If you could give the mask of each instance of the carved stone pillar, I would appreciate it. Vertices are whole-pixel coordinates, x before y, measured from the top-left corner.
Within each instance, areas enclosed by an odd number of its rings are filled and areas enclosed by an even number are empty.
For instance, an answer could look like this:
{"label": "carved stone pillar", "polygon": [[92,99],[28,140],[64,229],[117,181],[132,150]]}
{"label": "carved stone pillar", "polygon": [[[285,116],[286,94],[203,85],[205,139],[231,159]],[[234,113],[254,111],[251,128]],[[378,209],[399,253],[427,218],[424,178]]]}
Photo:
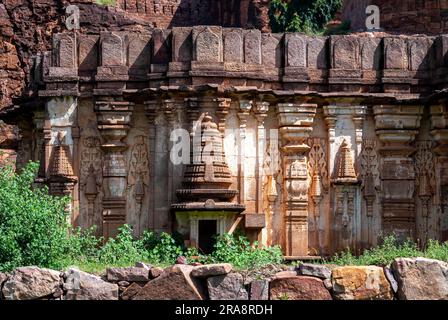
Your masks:
{"label": "carved stone pillar", "polygon": [[240,100],[239,103],[238,118],[240,122],[239,131],[239,139],[238,144],[239,148],[238,152],[239,156],[238,167],[238,173],[239,181],[238,185],[239,193],[239,202],[244,204],[245,198],[245,187],[244,189],[245,181],[245,159],[246,155],[244,146],[245,142],[246,134],[247,121],[253,106],[253,102],[250,100]]}
{"label": "carved stone pillar", "polygon": [[356,171],[356,164],[362,149],[362,136],[364,120],[366,112],[366,107],[362,106],[341,104],[335,104],[324,107],[324,114],[328,132],[329,152],[329,169],[331,181],[330,203],[331,217],[330,221],[331,247],[334,253],[349,248],[356,251],[361,240],[361,202],[360,187],[358,181],[358,174]]}
{"label": "carved stone pillar", "polygon": [[278,103],[278,115],[282,147],[284,186],[285,226],[285,256],[304,256],[308,254],[308,189],[309,185],[308,170],[308,155],[310,148],[307,143],[309,136],[312,131],[312,126],[317,109],[317,105],[313,104],[299,103]]}
{"label": "carved stone pillar", "polygon": [[123,141],[126,137],[130,128],[131,117],[134,105],[128,102],[121,102],[97,101],[95,108],[97,115],[98,128],[103,138],[102,148],[104,153],[103,178],[104,197],[102,201],[103,209],[103,235],[106,239],[115,236],[118,228],[126,222],[126,200],[127,170],[125,152],[128,147]]}
{"label": "carved stone pillar", "polygon": [[[157,112],[160,104],[158,100],[155,98],[152,100],[145,102],[145,108],[146,114],[148,121],[149,126],[148,137],[150,161],[152,162],[155,161],[155,153],[156,149],[155,145],[156,135],[156,129],[155,120],[157,116]],[[154,197],[155,179],[155,170],[151,170],[149,174],[150,174],[149,187],[149,211],[150,217],[148,217],[149,223],[149,229],[154,231],[155,227],[155,218],[154,209],[155,201]],[[151,168],[155,169],[154,164]]]}
{"label": "carved stone pillar", "polygon": [[257,123],[257,142],[256,166],[255,179],[256,183],[255,187],[257,192],[256,197],[256,210],[254,214],[246,215],[246,228],[252,228],[258,231],[258,239],[260,243],[267,244],[267,234],[265,229],[268,212],[264,213],[263,210],[263,188],[262,188],[264,177],[264,169],[263,169],[266,146],[266,132],[264,124],[265,120],[268,115],[269,107],[269,103],[264,101],[256,101],[254,110]]}
{"label": "carved stone pillar", "polygon": [[435,155],[435,188],[437,212],[440,218],[436,224],[435,237],[442,241],[448,241],[448,116],[448,107],[446,102],[443,104],[430,106],[431,120],[431,134],[435,140],[433,152]]}
{"label": "carved stone pillar", "polygon": [[380,174],[380,178],[382,183],[382,226],[385,233],[389,233],[394,232],[399,237],[403,239],[409,237],[414,238],[416,231],[415,189],[415,175],[413,154],[416,150],[414,143],[419,128],[423,110],[423,106],[411,106],[381,105],[374,107],[375,122],[377,134],[381,143],[379,151],[382,157]]}

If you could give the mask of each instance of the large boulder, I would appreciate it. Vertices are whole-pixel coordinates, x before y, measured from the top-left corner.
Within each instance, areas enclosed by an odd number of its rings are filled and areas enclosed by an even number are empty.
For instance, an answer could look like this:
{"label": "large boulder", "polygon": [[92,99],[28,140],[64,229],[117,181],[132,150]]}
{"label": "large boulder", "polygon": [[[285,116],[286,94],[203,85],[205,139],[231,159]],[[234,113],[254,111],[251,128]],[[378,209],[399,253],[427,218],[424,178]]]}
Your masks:
{"label": "large boulder", "polygon": [[203,293],[199,284],[196,280],[191,278],[191,272],[194,267],[187,265],[175,265],[163,271],[163,274],[147,283],[131,300],[203,300]]}
{"label": "large boulder", "polygon": [[55,294],[59,291],[61,284],[60,272],[48,269],[44,269],[32,266],[33,267],[23,267],[15,269],[10,276],[8,280],[4,283],[2,291],[5,300],[30,300],[42,298]]}
{"label": "large boulder", "polygon": [[66,279],[64,285],[64,289],[66,293],[63,300],[118,300],[119,289],[117,284],[110,283],[103,280],[99,277],[91,274],[86,273],[72,267],[65,275]]}
{"label": "large boulder", "polygon": [[106,272],[107,274],[107,280],[113,282],[125,281],[130,282],[149,282],[149,269],[142,267],[126,267],[124,268],[108,268]]}
{"label": "large boulder", "polygon": [[448,263],[436,260],[423,258],[399,258],[394,260],[391,266],[394,276],[398,283],[398,298],[401,300],[448,300]]}
{"label": "large boulder", "polygon": [[389,300],[393,299],[393,291],[384,273],[383,268],[375,266],[347,266],[345,267],[339,267],[332,270],[332,278],[333,294],[336,299],[341,300]]}
{"label": "large boulder", "polygon": [[201,278],[205,278],[213,276],[224,275],[229,273],[232,269],[232,265],[228,263],[222,263],[218,264],[213,264],[197,266],[193,269],[191,275],[194,277]]}
{"label": "large boulder", "polygon": [[282,277],[275,277],[270,284],[270,299],[273,300],[333,300],[329,292],[325,287],[322,280],[314,277],[302,276],[286,276]]}
{"label": "large boulder", "polygon": [[211,300],[248,300],[249,296],[244,284],[244,279],[242,275],[238,273],[230,273],[230,274],[212,277],[207,279],[207,284],[209,296]]}
{"label": "large boulder", "polygon": [[323,265],[318,265],[306,263],[299,265],[298,271],[300,275],[316,277],[323,279],[327,279],[331,278],[331,271],[327,266]]}

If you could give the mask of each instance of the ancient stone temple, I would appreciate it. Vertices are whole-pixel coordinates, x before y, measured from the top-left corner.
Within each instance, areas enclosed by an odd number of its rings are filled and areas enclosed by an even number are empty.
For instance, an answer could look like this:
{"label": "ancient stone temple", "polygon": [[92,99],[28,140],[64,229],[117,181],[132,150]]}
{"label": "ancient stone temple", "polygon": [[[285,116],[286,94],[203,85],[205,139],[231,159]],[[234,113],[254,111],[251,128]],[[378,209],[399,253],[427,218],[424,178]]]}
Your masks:
{"label": "ancient stone temple", "polygon": [[409,237],[423,244],[430,239],[448,240],[448,119],[446,90],[448,71],[448,36],[403,36],[371,33],[339,36],[308,36],[292,33],[279,34],[263,33],[259,30],[200,25],[165,29],[72,31],[53,34],[52,51],[41,51],[36,55],[30,79],[40,98],[12,107],[0,126],[0,160],[21,166],[29,160],[41,161],[38,182],[49,185],[54,194],[71,194],[70,218],[73,225],[85,228],[95,225],[99,235],[114,236],[121,225],[129,223],[137,235],[146,230],[178,232],[188,244],[207,251],[214,235],[239,230],[266,245],[280,244],[286,257],[326,255],[349,248],[356,252],[377,244],[381,236],[392,233],[403,239]]}

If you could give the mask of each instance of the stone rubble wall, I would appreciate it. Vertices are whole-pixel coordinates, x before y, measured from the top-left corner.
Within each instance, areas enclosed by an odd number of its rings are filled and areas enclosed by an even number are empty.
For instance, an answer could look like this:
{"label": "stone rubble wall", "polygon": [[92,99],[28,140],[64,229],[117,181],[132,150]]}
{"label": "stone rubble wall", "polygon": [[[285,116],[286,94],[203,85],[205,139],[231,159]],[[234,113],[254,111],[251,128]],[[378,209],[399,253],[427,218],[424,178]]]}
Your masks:
{"label": "stone rubble wall", "polygon": [[304,264],[281,271],[278,267],[270,266],[251,274],[232,271],[231,264],[194,265],[183,265],[179,264],[163,269],[139,263],[134,267],[107,269],[106,274],[99,276],[86,273],[74,268],[62,272],[34,267],[25,267],[17,268],[11,274],[0,273],[1,299],[10,300],[233,300],[448,300],[448,263],[424,258],[398,258],[388,267],[366,266],[344,266]]}

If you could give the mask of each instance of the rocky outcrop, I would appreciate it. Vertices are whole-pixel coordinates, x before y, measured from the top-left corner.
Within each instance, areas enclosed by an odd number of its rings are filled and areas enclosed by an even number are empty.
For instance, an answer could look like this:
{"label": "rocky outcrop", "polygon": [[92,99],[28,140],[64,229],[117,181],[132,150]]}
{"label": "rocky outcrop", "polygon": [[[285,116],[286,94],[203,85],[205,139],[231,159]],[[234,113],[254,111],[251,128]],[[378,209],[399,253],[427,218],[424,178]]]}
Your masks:
{"label": "rocky outcrop", "polygon": [[273,300],[333,300],[329,292],[325,287],[322,280],[317,278],[305,276],[296,276],[294,277],[289,276],[277,277],[270,282],[270,299]]}
{"label": "rocky outcrop", "polygon": [[398,283],[398,298],[401,300],[448,300],[448,263],[436,260],[421,258],[399,258],[394,261],[391,266],[394,276]]}
{"label": "rocky outcrop", "polygon": [[343,300],[389,300],[393,298],[393,293],[389,283],[383,271],[383,268],[374,266],[350,266],[346,267],[340,267],[332,270],[332,280],[333,294],[336,299]]}
{"label": "rocky outcrop", "polygon": [[61,286],[60,272],[48,269],[43,269],[36,267],[21,267],[13,271],[8,280],[4,283],[2,291],[5,300],[33,300],[50,296],[58,292]]}
{"label": "rocky outcrop", "polygon": [[244,279],[242,275],[238,273],[230,273],[230,274],[212,277],[207,279],[207,284],[209,296],[211,300],[248,300],[249,296],[244,284]]}
{"label": "rocky outcrop", "polygon": [[167,269],[166,269],[162,275],[149,282],[133,297],[133,300],[203,300],[203,294],[200,287],[195,280],[191,278],[191,272],[194,267],[187,265],[176,265]]}
{"label": "rocky outcrop", "polygon": [[66,300],[118,300],[118,285],[107,282],[101,279],[100,277],[86,273],[76,269],[72,268],[64,275],[65,279],[64,288],[66,292],[64,298]]}

